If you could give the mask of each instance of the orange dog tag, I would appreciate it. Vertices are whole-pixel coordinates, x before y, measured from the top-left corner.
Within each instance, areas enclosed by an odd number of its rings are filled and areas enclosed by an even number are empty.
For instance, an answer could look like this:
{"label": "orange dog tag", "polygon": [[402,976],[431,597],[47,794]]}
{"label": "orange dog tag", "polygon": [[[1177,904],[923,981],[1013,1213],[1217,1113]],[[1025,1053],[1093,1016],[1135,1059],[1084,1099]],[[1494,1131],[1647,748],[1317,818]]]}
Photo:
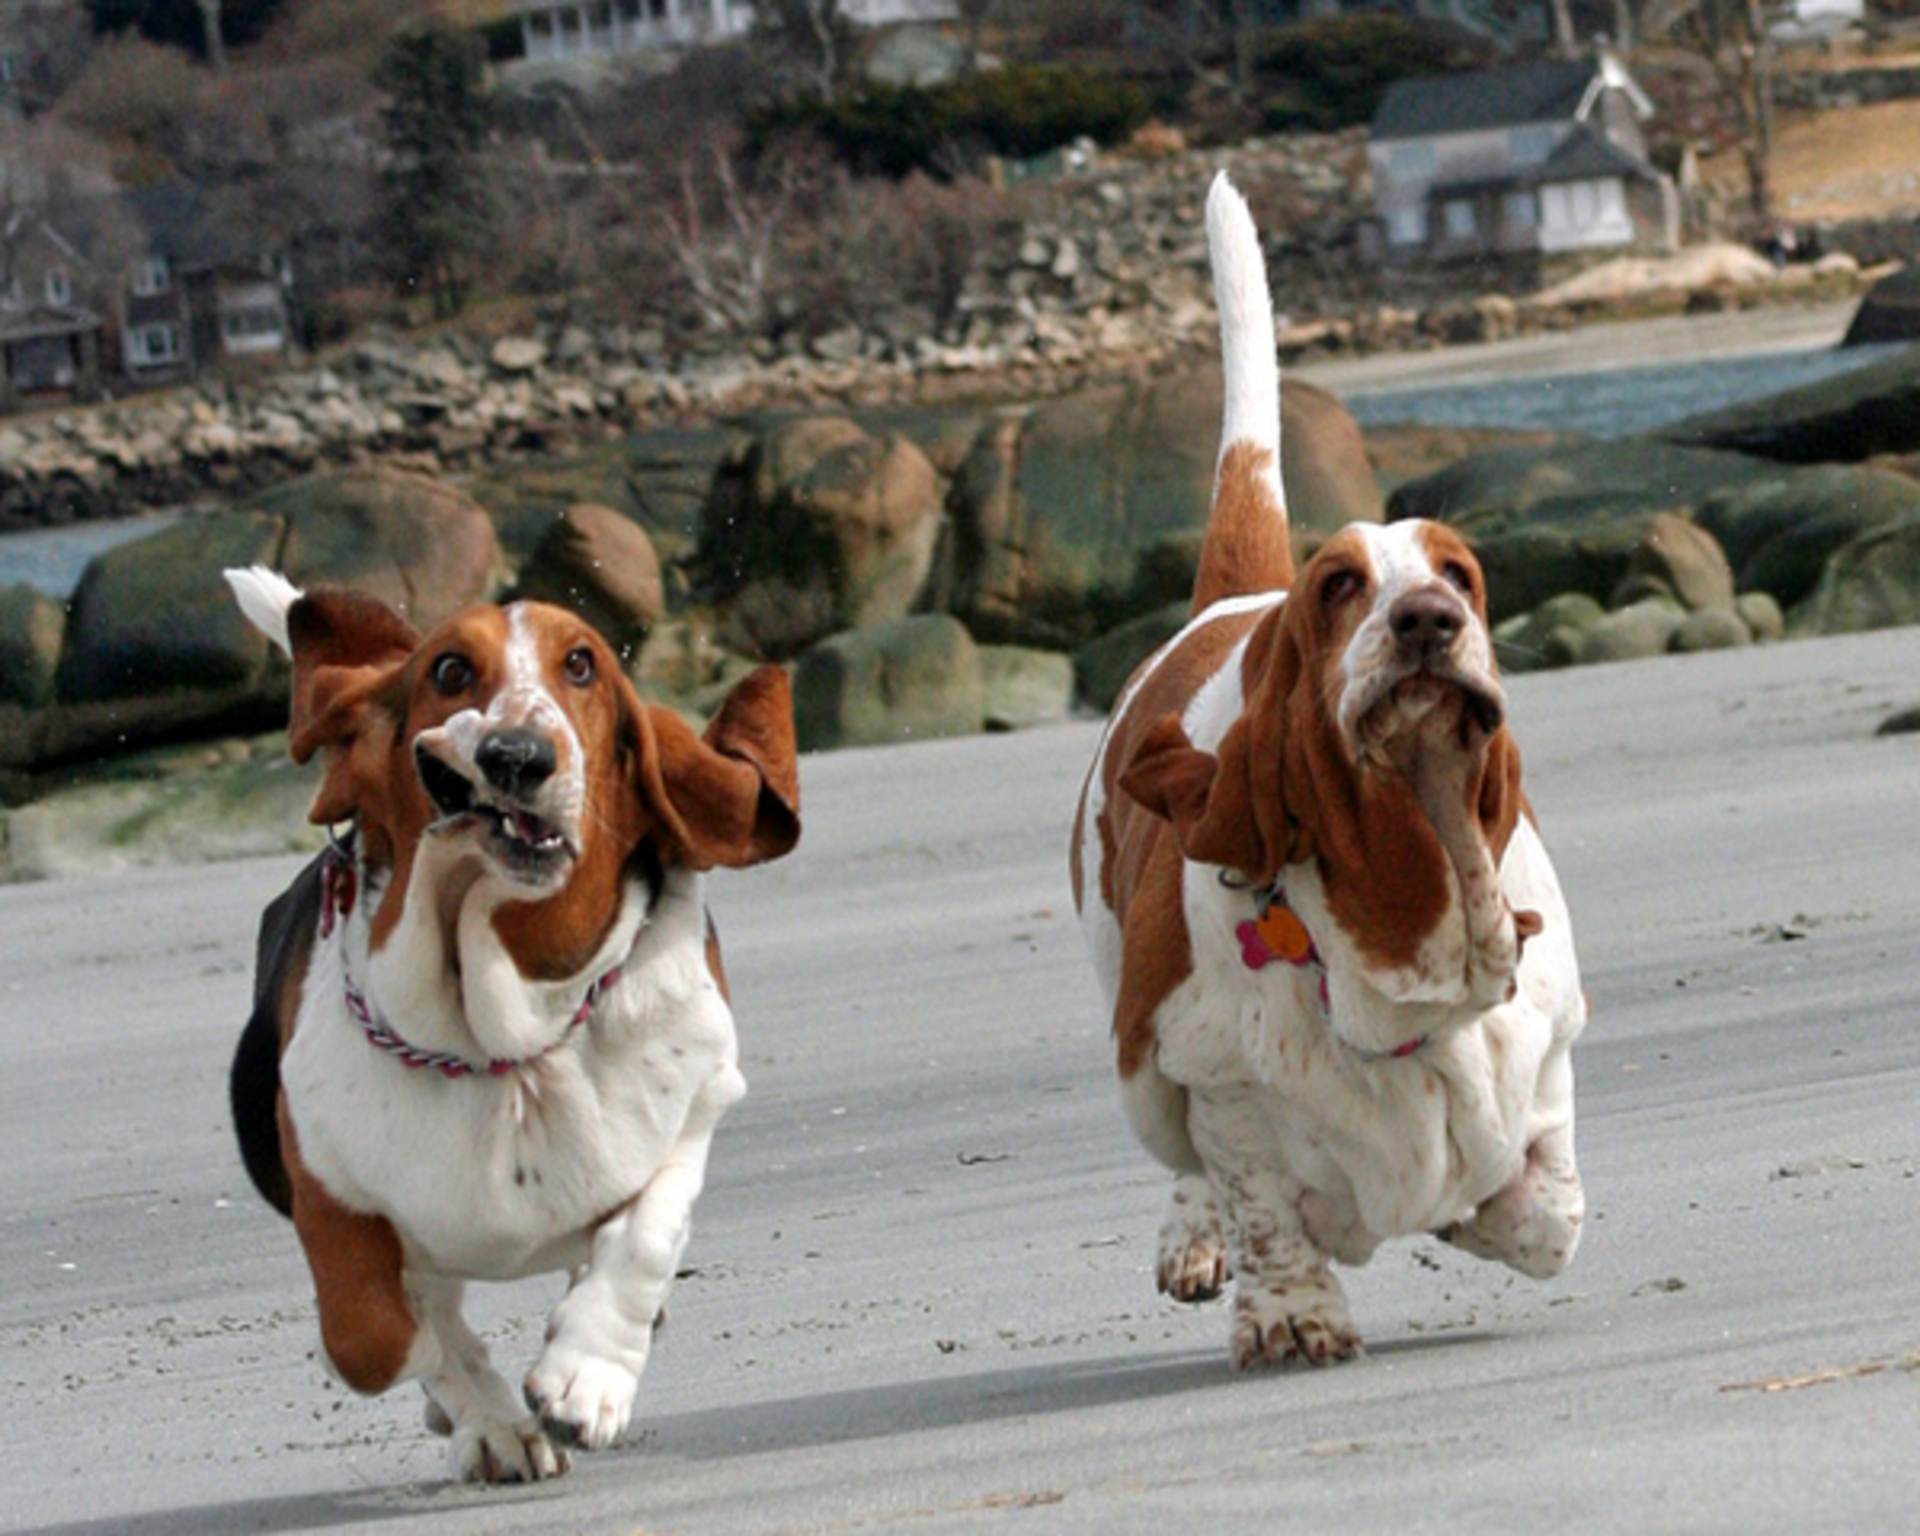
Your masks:
{"label": "orange dog tag", "polygon": [[1276,957],[1295,965],[1306,964],[1313,951],[1313,942],[1297,915],[1288,907],[1277,904],[1268,908],[1257,920],[1257,929],[1269,952]]}

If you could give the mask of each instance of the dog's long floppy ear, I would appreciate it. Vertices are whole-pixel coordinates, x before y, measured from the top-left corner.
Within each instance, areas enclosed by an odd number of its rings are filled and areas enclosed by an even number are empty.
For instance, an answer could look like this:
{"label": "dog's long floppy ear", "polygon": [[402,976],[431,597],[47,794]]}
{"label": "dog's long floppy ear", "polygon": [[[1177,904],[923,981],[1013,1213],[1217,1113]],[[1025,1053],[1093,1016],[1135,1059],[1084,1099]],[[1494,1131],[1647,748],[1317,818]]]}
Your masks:
{"label": "dog's long floppy ear", "polygon": [[1184,855],[1192,861],[1228,867],[1258,881],[1267,878],[1283,859],[1273,857],[1255,800],[1248,765],[1248,728],[1244,717],[1229,728],[1216,755],[1194,747],[1176,716],[1169,714],[1146,734],[1118,777],[1119,788],[1148,811],[1168,822]]}
{"label": "dog's long floppy ear", "polygon": [[641,710],[642,748],[637,766],[641,791],[679,861],[695,868],[743,867],[779,857],[793,849],[800,835],[798,770],[790,685],[784,669],[764,665],[736,684],[701,736],[669,710],[652,707]]}
{"label": "dog's long floppy ear", "polygon": [[305,763],[323,749],[330,753],[322,783],[308,814],[312,822],[327,823],[347,819],[358,809],[351,758],[367,729],[369,710],[391,701],[392,724],[397,729],[402,703],[391,695],[400,669],[420,644],[420,636],[404,618],[379,600],[343,589],[321,589],[301,596],[286,612],[287,632],[294,667],[288,749],[295,762]]}

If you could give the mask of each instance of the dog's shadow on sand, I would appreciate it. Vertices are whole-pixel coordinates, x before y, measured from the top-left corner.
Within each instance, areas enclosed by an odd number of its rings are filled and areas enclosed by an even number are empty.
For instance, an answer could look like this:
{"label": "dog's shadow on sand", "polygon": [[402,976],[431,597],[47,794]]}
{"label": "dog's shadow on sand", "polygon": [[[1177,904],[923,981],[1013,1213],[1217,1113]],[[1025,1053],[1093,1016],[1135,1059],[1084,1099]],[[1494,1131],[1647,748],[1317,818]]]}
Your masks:
{"label": "dog's shadow on sand", "polygon": [[[1230,1373],[1222,1349],[1210,1348],[1147,1356],[1129,1355],[906,1381],[641,1419],[623,1451],[577,1460],[574,1476],[523,1488],[485,1489],[448,1484],[405,1483],[382,1489],[286,1495],[33,1527],[21,1536],[235,1536],[239,1533],[316,1531],[491,1511],[506,1520],[517,1506],[541,1529],[546,1523],[530,1508],[564,1498],[583,1473],[597,1483],[596,1468],[626,1476],[643,1470],[649,1457],[701,1462],[867,1442],[1013,1420],[1139,1404],[1195,1392],[1251,1389],[1288,1379],[1289,1372]],[[1490,1335],[1464,1329],[1441,1336],[1396,1339],[1369,1346],[1369,1356],[1394,1357],[1485,1341]]]}

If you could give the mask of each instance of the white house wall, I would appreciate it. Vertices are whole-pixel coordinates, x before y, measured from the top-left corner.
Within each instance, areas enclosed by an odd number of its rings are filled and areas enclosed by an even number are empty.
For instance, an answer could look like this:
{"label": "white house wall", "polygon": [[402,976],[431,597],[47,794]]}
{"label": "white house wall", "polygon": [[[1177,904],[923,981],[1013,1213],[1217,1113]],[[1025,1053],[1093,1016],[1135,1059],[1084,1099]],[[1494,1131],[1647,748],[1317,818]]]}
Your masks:
{"label": "white house wall", "polygon": [[1370,144],[1368,153],[1376,194],[1376,205],[1389,230],[1389,243],[1408,244],[1392,240],[1397,213],[1426,208],[1434,186],[1500,183],[1512,180],[1516,170],[1545,161],[1576,126],[1566,121]]}
{"label": "white house wall", "polygon": [[1543,252],[1554,253],[1631,244],[1637,236],[1621,178],[1613,177],[1546,185],[1540,188],[1539,246]]}

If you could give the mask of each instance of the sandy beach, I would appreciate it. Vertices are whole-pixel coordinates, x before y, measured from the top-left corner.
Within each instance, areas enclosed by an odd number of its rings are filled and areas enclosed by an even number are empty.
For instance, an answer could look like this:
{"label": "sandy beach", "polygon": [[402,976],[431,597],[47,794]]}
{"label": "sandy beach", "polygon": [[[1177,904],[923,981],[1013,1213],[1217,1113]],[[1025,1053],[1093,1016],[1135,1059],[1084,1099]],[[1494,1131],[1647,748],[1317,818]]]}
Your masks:
{"label": "sandy beach", "polygon": [[[1920,925],[1920,737],[1875,738],[1877,722],[1920,696],[1920,632],[1904,631],[1517,678],[1512,695],[1533,800],[1572,901],[1594,1019],[1576,1054],[1590,1226],[1571,1270],[1541,1286],[1422,1239],[1396,1242],[1345,1278],[1368,1354],[1333,1371],[1233,1376],[1222,1306],[1180,1309],[1155,1296],[1150,1269],[1164,1179],[1124,1130],[1063,870],[1064,835],[1094,724],[807,759],[805,840],[793,859],[714,884],[752,1090],[729,1120],[628,1444],[528,1491],[450,1488],[412,1388],[366,1402],[329,1383],[316,1361],[311,1293],[291,1232],[252,1195],[229,1140],[223,1070],[247,1002],[254,921],[295,864],[261,859],[1,889],[0,1333],[11,1454],[0,1530],[78,1536],[195,1536],[258,1531],[575,1533],[1252,1529],[1868,1532],[1909,1530],[1920,1494],[1915,1105],[1920,1086],[1913,934]],[[531,1361],[558,1278],[479,1292],[475,1313],[510,1378]]]}

